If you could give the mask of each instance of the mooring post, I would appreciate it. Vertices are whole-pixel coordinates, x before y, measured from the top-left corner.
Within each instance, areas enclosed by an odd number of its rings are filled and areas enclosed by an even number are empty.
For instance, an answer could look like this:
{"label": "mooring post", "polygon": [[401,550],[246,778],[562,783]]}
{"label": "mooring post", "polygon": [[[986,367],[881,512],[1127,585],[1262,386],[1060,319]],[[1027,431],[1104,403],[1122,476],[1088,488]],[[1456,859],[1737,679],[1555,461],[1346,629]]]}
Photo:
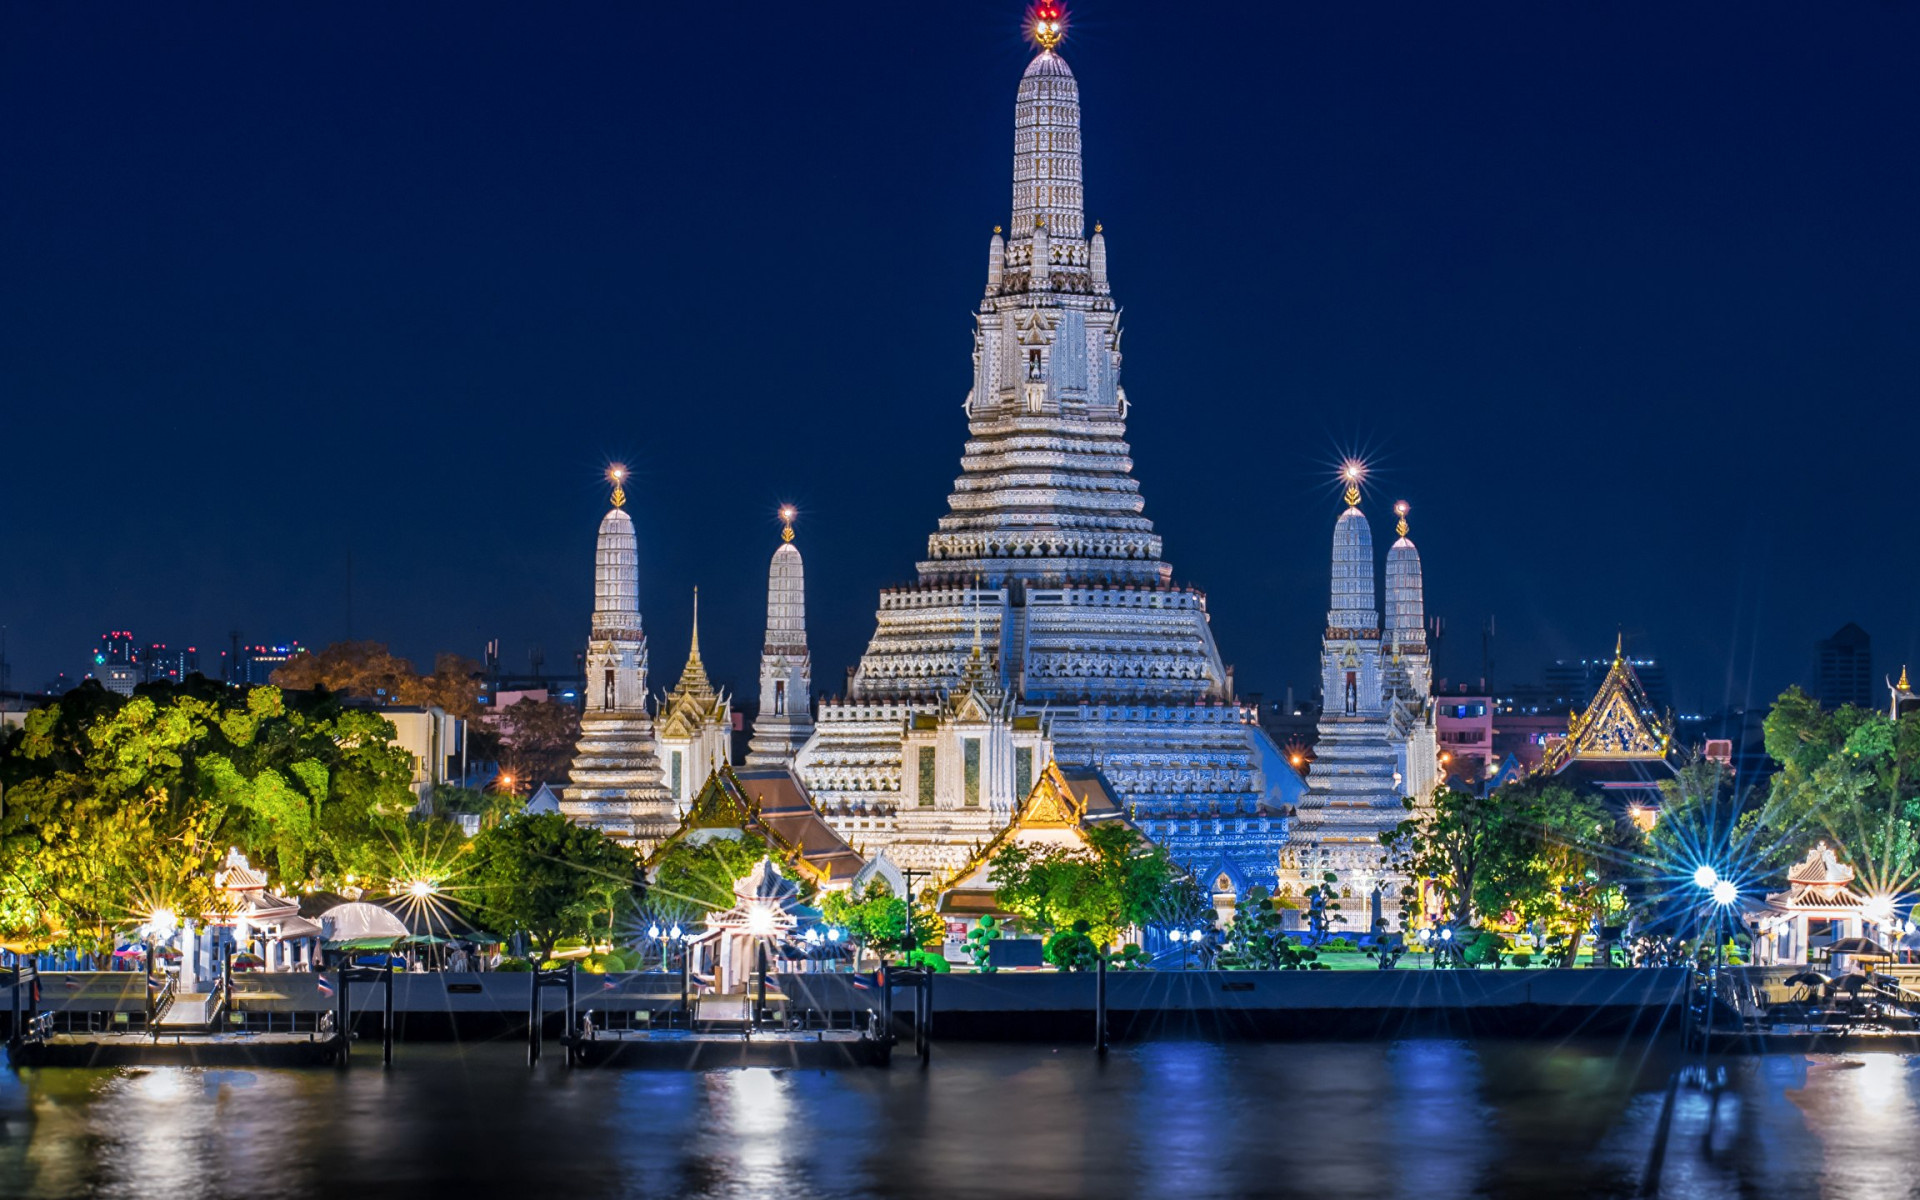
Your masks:
{"label": "mooring post", "polygon": [[883,963],[876,973],[876,978],[881,996],[882,1039],[889,1048],[896,1042],[893,1019],[892,980]]}
{"label": "mooring post", "polygon": [[336,971],[336,1035],[340,1043],[339,1063],[344,1066],[350,1057],[351,1040],[349,989],[349,969],[344,965]]}
{"label": "mooring post", "polygon": [[681,1010],[686,1030],[691,1033],[693,1029],[693,1017],[689,1002],[690,984],[690,954],[683,943],[680,949],[680,998]]}
{"label": "mooring post", "polygon": [[1108,1050],[1107,1007],[1107,961],[1104,953],[1100,953],[1097,962],[1095,988],[1096,1027],[1095,1032],[1096,1049],[1098,1054],[1104,1056]]}
{"label": "mooring post", "polygon": [[542,1031],[541,1026],[541,987],[537,963],[529,973],[530,985],[528,1019],[528,1063],[530,1067],[536,1065],[540,1055]]}
{"label": "mooring post", "polygon": [[386,956],[385,977],[385,1000],[383,1018],[383,1066],[390,1067],[392,1060],[394,1037],[394,976],[391,952]]}
{"label": "mooring post", "polygon": [[[232,1009],[232,986],[234,945],[230,940],[225,947],[223,959],[222,990],[221,1012],[229,1015]],[[230,1014],[227,1023],[232,1024]]]}
{"label": "mooring post", "polygon": [[23,969],[20,963],[20,956],[16,955],[11,978],[11,1015],[9,1029],[9,1046],[18,1045],[24,1040],[21,1030],[22,1012],[20,990],[23,973]]}
{"label": "mooring post", "polygon": [[924,973],[921,987],[923,1014],[917,1023],[921,1039],[920,1056],[922,1068],[927,1067],[930,1063],[932,1026],[933,1018],[933,994],[934,972],[930,969]]}
{"label": "mooring post", "polygon": [[577,963],[569,961],[565,985],[566,996],[565,1025],[566,1033],[563,1042],[563,1050],[567,1066],[572,1068],[577,1047],[578,1031],[576,1012],[577,1001],[576,980]]}
{"label": "mooring post", "polygon": [[765,940],[756,940],[756,951],[758,971],[757,1001],[751,1024],[757,1028],[760,1022],[766,1018],[767,1006],[767,976],[768,964]]}

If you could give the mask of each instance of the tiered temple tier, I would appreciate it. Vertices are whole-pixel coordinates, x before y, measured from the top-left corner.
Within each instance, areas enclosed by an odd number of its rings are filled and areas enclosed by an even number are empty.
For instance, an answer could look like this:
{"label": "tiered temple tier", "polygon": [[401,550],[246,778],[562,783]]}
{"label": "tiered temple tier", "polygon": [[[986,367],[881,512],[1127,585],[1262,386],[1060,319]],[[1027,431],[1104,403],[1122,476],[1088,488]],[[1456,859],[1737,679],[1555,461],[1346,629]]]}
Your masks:
{"label": "tiered temple tier", "polygon": [[571,782],[562,790],[561,809],[565,815],[646,849],[673,832],[677,819],[656,752],[652,721],[643,713],[590,711],[582,715],[580,736],[571,770]]}
{"label": "tiered temple tier", "polygon": [[1208,625],[1204,595],[1192,589],[1156,586],[1022,586],[981,588],[935,585],[882,592],[877,628],[851,685],[852,700],[932,702],[956,685],[976,634],[999,670],[999,680],[1024,702],[1141,701],[1187,704],[1229,697],[1226,674]]}

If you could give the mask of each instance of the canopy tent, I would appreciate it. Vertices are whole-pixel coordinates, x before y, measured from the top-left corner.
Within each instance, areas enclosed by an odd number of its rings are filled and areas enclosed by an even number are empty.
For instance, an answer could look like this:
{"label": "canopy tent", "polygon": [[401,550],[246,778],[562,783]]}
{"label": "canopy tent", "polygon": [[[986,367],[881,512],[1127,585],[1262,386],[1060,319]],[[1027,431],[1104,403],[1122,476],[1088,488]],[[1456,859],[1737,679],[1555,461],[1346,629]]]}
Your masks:
{"label": "canopy tent", "polygon": [[405,923],[391,912],[377,905],[363,902],[349,902],[333,907],[320,915],[320,924],[329,942],[346,942],[372,938],[390,940],[407,937],[410,932]]}

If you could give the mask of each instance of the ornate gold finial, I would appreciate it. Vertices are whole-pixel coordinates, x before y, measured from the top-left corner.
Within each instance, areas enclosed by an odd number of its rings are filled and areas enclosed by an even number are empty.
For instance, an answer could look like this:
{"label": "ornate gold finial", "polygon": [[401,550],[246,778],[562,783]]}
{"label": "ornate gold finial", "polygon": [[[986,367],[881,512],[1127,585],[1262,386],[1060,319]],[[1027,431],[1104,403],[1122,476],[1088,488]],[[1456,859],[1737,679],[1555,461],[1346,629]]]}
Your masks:
{"label": "ornate gold finial", "polygon": [[1623,632],[1617,630],[1616,640],[1615,662],[1618,663],[1623,657]]}
{"label": "ornate gold finial", "polygon": [[1360,486],[1366,475],[1365,463],[1350,458],[1342,465],[1341,476],[1346,485],[1344,494],[1345,502],[1349,508],[1357,507],[1361,498]]}
{"label": "ornate gold finial", "polygon": [[783,505],[778,511],[778,515],[783,523],[782,543],[791,543],[794,539],[794,532],[793,523],[796,516],[796,509],[791,505]]}
{"label": "ornate gold finial", "polygon": [[608,469],[607,477],[614,485],[611,501],[615,508],[623,508],[626,497],[623,485],[627,473],[625,467],[620,464],[615,464]]}
{"label": "ornate gold finial", "polygon": [[1044,214],[1037,214],[1035,222],[1036,228],[1043,228],[1045,225],[1045,218]]}
{"label": "ornate gold finial", "polygon": [[1898,691],[1906,692],[1911,690],[1906,666],[1903,664],[1902,671],[1898,682],[1896,686]]}
{"label": "ornate gold finial", "polygon": [[692,631],[690,653],[690,659],[697,662],[700,657],[698,622],[699,592],[698,585],[694,585],[693,592]]}
{"label": "ornate gold finial", "polygon": [[994,227],[993,231],[996,236],[1003,234],[1003,229],[1001,225],[997,224]]}
{"label": "ornate gold finial", "polygon": [[1396,527],[1397,536],[1404,538],[1408,536],[1409,530],[1407,516],[1410,511],[1410,504],[1402,500],[1395,503],[1394,510],[1399,518]]}
{"label": "ornate gold finial", "polygon": [[1025,24],[1025,32],[1029,41],[1044,52],[1052,52],[1064,38],[1067,27],[1067,15],[1063,4],[1056,0],[1036,0],[1029,7]]}
{"label": "ornate gold finial", "polygon": [[1098,234],[1103,232],[1103,223],[1096,221],[1094,233]]}

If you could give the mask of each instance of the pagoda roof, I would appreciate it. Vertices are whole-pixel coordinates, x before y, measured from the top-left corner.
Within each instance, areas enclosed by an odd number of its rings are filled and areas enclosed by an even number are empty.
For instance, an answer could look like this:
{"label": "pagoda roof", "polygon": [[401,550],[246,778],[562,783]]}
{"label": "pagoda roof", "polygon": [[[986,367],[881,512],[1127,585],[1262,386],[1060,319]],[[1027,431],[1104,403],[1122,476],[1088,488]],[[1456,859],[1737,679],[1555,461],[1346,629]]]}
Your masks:
{"label": "pagoda roof", "polygon": [[[1549,742],[1538,771],[1556,776],[1579,764],[1583,774],[1594,775],[1594,764],[1658,764],[1667,775],[1676,769],[1672,724],[1655,711],[1633,667],[1617,641],[1615,657],[1596,694],[1583,711],[1570,715],[1567,737]],[[1630,775],[1616,780],[1631,783]],[[1606,769],[1599,774],[1618,774]]]}
{"label": "pagoda roof", "polygon": [[822,819],[802,784],[787,767],[738,771],[725,765],[712,772],[692,801],[678,828],[647,856],[644,865],[652,867],[668,847],[701,831],[737,831],[764,841],[774,856],[825,886],[849,884],[866,861]]}
{"label": "pagoda roof", "polygon": [[1040,772],[1024,801],[1006,826],[971,856],[968,862],[934,887],[942,893],[941,911],[966,912],[991,912],[994,889],[988,877],[992,859],[1013,843],[1023,842],[1050,847],[1077,849],[1086,846],[1086,831],[1091,825],[1118,822],[1132,827],[1106,779],[1096,770],[1084,767],[1069,773],[1050,759]]}

